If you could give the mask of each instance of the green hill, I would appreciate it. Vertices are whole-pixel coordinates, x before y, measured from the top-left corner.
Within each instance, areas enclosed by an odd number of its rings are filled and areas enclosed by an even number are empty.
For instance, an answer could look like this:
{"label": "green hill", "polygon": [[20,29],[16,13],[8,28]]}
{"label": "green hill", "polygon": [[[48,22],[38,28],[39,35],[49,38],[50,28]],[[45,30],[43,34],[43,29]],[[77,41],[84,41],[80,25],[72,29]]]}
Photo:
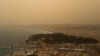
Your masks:
{"label": "green hill", "polygon": [[79,37],[70,35],[66,35],[61,33],[56,33],[52,34],[41,34],[31,35],[27,41],[26,39],[26,43],[29,43],[29,41],[39,41],[37,40],[50,44],[60,43],[58,44],[63,43],[70,43],[83,44],[92,44],[90,43],[94,44],[100,42],[98,40],[88,37]]}

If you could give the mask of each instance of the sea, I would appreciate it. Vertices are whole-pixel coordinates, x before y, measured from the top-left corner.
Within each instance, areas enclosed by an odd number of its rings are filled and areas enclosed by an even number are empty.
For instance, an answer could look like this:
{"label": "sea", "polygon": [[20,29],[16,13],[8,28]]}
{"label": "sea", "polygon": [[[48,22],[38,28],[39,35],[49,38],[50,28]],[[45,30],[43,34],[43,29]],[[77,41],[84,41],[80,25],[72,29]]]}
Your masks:
{"label": "sea", "polygon": [[26,41],[31,35],[40,34],[45,34],[50,33],[52,32],[42,30],[29,28],[19,27],[0,27],[0,56],[5,56],[6,54],[14,52],[19,50],[23,47],[19,48],[13,48],[13,51],[12,48],[3,48],[1,47],[6,47],[14,45],[18,45],[21,44],[21,43]]}

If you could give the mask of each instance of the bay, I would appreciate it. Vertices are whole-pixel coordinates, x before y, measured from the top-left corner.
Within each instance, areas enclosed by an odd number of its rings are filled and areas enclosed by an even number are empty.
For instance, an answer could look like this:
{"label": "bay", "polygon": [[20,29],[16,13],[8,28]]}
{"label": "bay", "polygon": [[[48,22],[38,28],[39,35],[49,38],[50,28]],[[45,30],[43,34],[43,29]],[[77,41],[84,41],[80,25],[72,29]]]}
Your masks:
{"label": "bay", "polygon": [[[29,36],[36,34],[41,34],[42,33],[43,34],[52,33],[47,31],[35,29],[27,28],[13,27],[0,27],[0,48],[1,48],[0,51],[0,56],[4,56],[6,54],[11,52],[11,48],[6,49],[2,49],[1,47],[7,47],[13,45],[11,44],[16,45],[17,45],[21,43],[22,42],[23,42],[29,38]],[[13,52],[16,51],[20,50],[22,48],[15,48],[14,47]]]}

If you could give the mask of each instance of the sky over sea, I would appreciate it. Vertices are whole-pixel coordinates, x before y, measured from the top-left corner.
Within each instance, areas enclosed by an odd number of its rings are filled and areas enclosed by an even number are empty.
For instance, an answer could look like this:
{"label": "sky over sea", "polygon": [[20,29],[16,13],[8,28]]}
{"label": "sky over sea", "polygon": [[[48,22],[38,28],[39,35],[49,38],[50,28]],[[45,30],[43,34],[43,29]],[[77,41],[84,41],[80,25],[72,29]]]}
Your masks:
{"label": "sky over sea", "polygon": [[0,25],[23,25],[38,24],[100,24],[100,0],[0,0]]}

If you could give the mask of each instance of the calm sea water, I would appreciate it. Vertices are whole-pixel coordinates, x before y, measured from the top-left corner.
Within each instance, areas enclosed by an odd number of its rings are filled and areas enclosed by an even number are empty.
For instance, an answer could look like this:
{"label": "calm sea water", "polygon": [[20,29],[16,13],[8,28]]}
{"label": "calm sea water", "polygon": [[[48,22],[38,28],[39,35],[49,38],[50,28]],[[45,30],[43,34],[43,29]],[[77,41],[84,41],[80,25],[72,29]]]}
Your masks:
{"label": "calm sea water", "polygon": [[[0,27],[0,47],[5,46],[9,46],[13,44],[18,44],[24,41],[29,38],[30,35],[42,33],[42,34],[51,33],[51,32],[40,30],[33,29],[25,28],[20,28],[16,27],[18,28],[12,27]],[[6,54],[11,52],[11,49],[0,49],[0,56],[4,56]],[[14,48],[13,52],[14,51],[16,51],[20,49],[21,48]]]}

